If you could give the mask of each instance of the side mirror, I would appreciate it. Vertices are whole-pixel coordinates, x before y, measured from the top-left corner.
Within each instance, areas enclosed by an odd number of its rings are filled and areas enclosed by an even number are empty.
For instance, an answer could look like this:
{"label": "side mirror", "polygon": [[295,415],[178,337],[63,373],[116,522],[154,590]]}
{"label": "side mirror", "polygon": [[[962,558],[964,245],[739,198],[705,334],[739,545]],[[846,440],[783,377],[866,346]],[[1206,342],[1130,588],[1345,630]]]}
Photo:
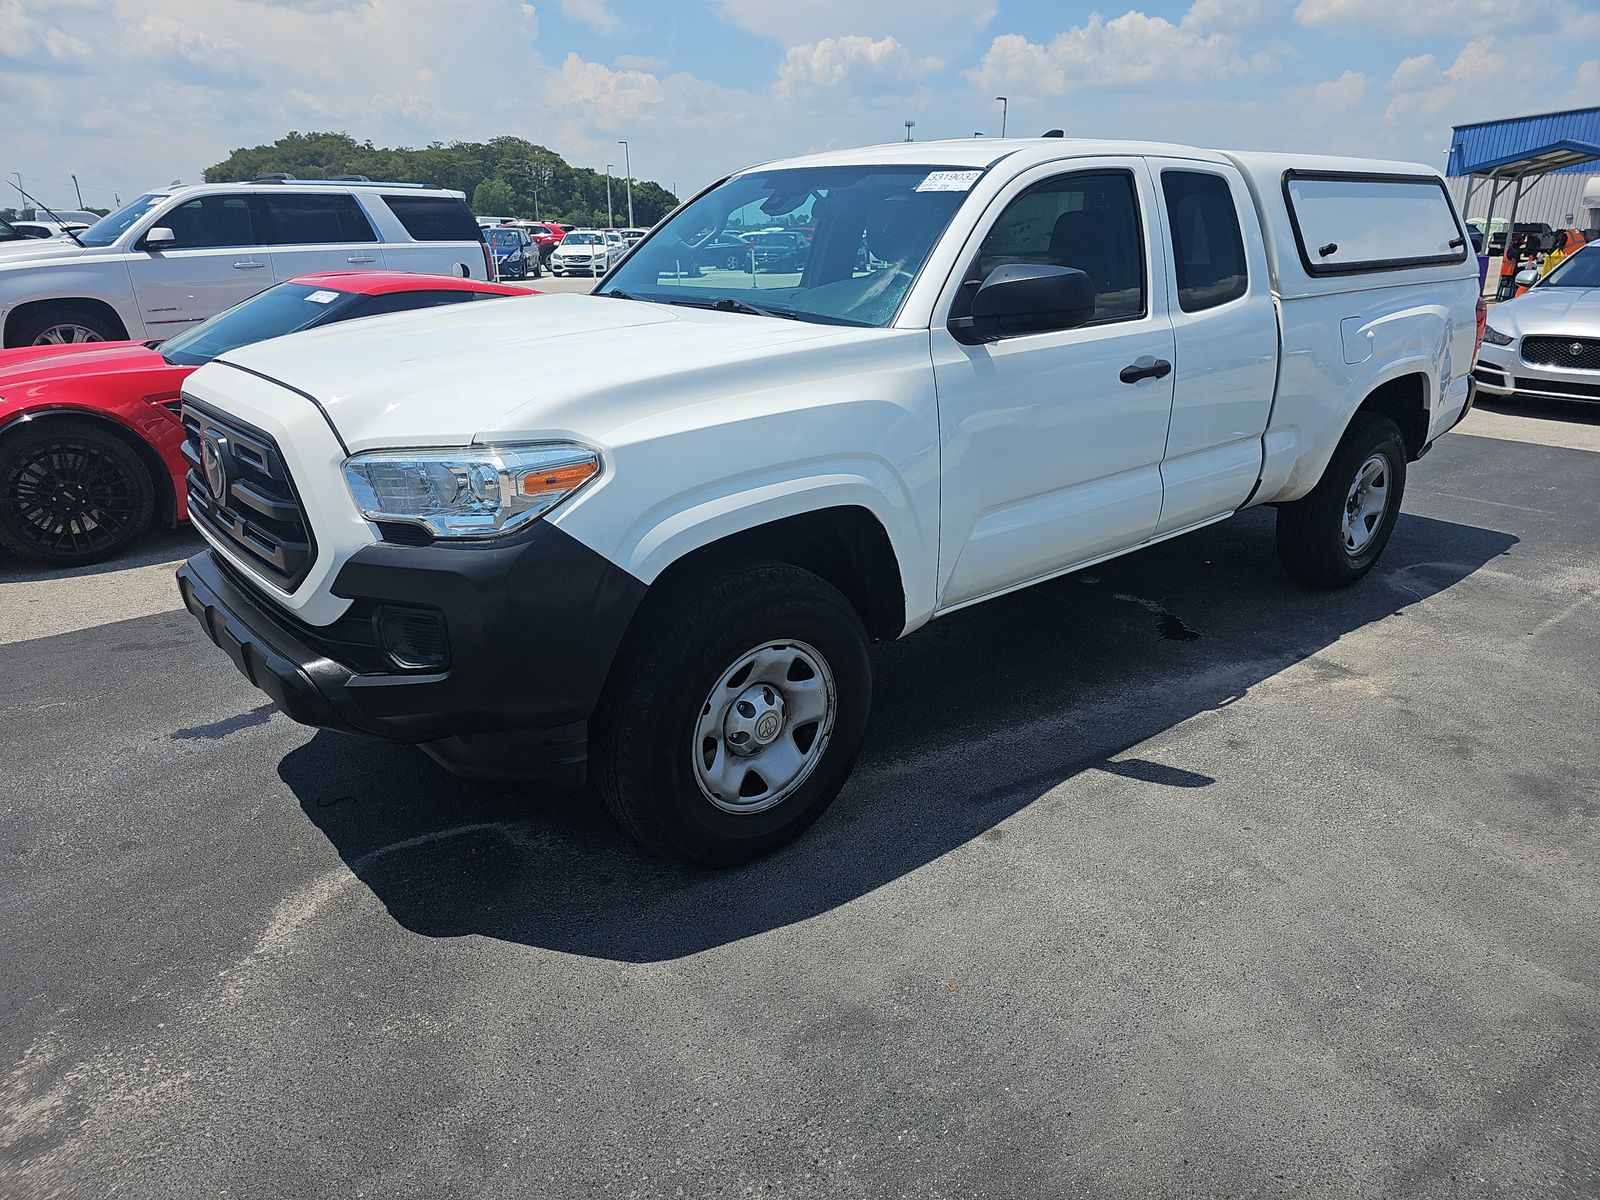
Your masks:
{"label": "side mirror", "polygon": [[1539,279],[1538,269],[1529,267],[1518,271],[1514,277],[1516,285],[1520,287],[1530,287],[1536,284]]}
{"label": "side mirror", "polygon": [[154,227],[147,231],[142,240],[143,247],[154,248],[175,243],[176,239],[173,230],[167,227]]}
{"label": "side mirror", "polygon": [[994,268],[972,297],[969,316],[951,319],[951,335],[965,344],[978,344],[1009,335],[1070,329],[1086,324],[1095,314],[1095,292],[1089,277],[1079,269],[1040,264],[1017,263]]}

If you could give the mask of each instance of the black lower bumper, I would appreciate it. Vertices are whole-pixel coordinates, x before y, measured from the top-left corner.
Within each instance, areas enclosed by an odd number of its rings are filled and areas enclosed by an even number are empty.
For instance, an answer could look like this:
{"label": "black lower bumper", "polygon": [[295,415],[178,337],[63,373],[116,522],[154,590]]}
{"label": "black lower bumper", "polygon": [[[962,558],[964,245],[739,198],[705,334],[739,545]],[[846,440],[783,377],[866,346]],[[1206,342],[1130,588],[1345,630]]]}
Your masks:
{"label": "black lower bumper", "polygon": [[[248,679],[297,722],[396,742],[419,743],[461,775],[582,782],[587,728],[619,643],[645,590],[643,584],[552,526],[542,524],[496,543],[416,546],[384,543],[365,548],[347,562],[333,583],[333,593],[352,602],[346,615],[330,626],[308,626],[275,603],[208,549],[178,570],[178,584],[187,608]],[[430,614],[440,622],[448,648],[443,667],[435,670],[402,667],[389,659],[378,617],[398,607]]]}

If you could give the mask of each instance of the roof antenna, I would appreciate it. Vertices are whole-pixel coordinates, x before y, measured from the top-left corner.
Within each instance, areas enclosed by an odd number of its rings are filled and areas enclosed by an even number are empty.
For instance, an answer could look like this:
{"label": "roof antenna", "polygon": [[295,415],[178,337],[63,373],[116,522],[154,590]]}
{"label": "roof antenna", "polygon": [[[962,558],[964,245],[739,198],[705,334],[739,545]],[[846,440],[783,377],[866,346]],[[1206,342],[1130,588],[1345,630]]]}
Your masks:
{"label": "roof antenna", "polygon": [[1058,128],[1047,131],[1040,136],[1046,138],[1064,138],[1064,130]]}

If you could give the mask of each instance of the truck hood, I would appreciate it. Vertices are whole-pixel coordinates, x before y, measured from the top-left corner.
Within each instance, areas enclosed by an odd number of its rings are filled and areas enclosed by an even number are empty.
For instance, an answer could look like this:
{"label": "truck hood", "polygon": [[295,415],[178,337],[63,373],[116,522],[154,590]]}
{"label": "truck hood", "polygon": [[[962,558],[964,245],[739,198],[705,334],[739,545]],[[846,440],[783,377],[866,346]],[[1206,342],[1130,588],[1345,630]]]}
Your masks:
{"label": "truck hood", "polygon": [[291,387],[317,400],[350,451],[388,447],[460,445],[510,439],[572,437],[603,442],[618,426],[686,401],[685,396],[711,400],[734,389],[759,390],[778,356],[832,342],[858,342],[885,335],[883,330],[836,326],[585,295],[550,294],[518,303],[482,302],[350,322],[242,347],[204,368],[205,382],[226,394],[226,365],[238,366]]}

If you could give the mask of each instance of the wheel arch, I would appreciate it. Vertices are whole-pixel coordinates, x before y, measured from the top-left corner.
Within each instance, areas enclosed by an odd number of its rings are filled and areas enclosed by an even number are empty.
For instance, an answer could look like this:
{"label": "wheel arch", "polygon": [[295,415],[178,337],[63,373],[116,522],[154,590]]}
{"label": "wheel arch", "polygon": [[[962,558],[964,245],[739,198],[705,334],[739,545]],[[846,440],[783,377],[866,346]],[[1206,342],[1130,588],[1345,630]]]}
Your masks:
{"label": "wheel arch", "polygon": [[106,300],[90,296],[52,296],[19,303],[6,314],[4,331],[0,335],[0,345],[9,348],[17,345],[14,332],[21,320],[48,310],[86,310],[110,321],[124,340],[130,336],[130,330],[122,315],[113,304]]}
{"label": "wheel arch", "polygon": [[900,636],[907,626],[907,602],[900,563],[886,528],[874,513],[859,504],[838,504],[765,520],[706,541],[677,556],[656,575],[651,590],[669,587],[714,564],[738,559],[760,559],[784,562],[811,571],[838,589],[853,604],[873,641],[891,640]]}
{"label": "wheel arch", "polygon": [[156,494],[157,515],[166,522],[175,525],[182,515],[177,511],[177,497],[171,474],[157,449],[135,429],[114,417],[98,411],[65,407],[53,407],[22,412],[0,424],[0,448],[4,447],[8,438],[21,429],[38,427],[41,422],[60,423],[72,422],[93,427],[116,437],[133,450],[151,475]]}

